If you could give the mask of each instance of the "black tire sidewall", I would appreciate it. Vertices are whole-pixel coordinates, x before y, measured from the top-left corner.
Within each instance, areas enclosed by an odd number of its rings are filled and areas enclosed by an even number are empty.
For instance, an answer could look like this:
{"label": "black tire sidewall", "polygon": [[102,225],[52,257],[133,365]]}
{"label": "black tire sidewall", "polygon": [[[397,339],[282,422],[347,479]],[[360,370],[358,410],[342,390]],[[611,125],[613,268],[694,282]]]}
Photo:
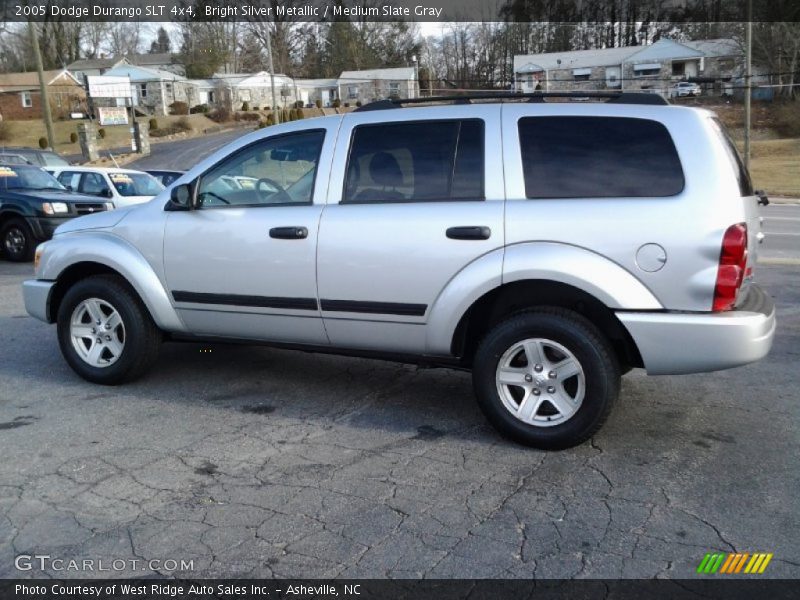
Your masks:
{"label": "black tire sidewall", "polygon": [[[484,338],[476,354],[473,369],[473,382],[479,405],[487,418],[502,434],[519,443],[545,449],[562,449],[579,444],[587,439],[602,425],[619,390],[619,367],[610,348],[593,328],[577,315],[573,317],[547,312],[530,312],[515,316],[499,324]],[[502,355],[514,344],[527,338],[545,338],[561,344],[575,356],[583,368],[585,380],[585,394],[583,402],[575,415],[563,424],[546,427],[524,424],[506,409],[496,389],[496,369]]]}
{"label": "black tire sidewall", "polygon": [[[2,228],[0,232],[0,251],[7,260],[14,262],[25,262],[31,260],[35,244],[32,231],[24,220],[15,218],[7,222]],[[8,232],[14,228],[19,229],[25,238],[25,246],[21,254],[11,254],[6,248],[5,242]]]}
{"label": "black tire sidewall", "polygon": [[[144,340],[147,334],[141,306],[135,296],[123,285],[109,278],[101,277],[93,277],[78,283],[68,290],[60,304],[57,317],[57,327],[59,346],[65,359],[73,370],[86,380],[96,383],[110,385],[122,383],[135,368],[140,356],[146,351]],[[116,309],[122,320],[125,330],[125,343],[121,357],[113,364],[102,368],[94,367],[84,362],[72,346],[70,331],[70,321],[74,310],[80,303],[89,298],[98,298],[107,302]]]}

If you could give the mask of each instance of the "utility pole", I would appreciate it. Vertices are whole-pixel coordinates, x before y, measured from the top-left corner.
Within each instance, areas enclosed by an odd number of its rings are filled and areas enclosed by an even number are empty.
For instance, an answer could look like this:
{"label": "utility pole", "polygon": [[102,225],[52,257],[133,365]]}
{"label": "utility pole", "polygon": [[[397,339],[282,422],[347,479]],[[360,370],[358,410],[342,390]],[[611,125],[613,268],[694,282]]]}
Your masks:
{"label": "utility pole", "polygon": [[745,167],[749,168],[751,149],[751,101],[752,89],[751,82],[752,74],[751,70],[752,62],[752,0],[748,0],[747,11],[746,40],[745,75],[745,120],[744,159]]}
{"label": "utility pole", "polygon": [[32,21],[28,21],[28,26],[36,64],[40,89],[40,93],[43,119],[44,119],[49,147],[54,150],[55,148],[55,137],[53,131],[52,119],[47,91],[46,83],[44,77],[42,60],[37,31],[35,25]]}
{"label": "utility pole", "polygon": [[280,124],[280,111],[278,110],[275,87],[274,70],[273,55],[271,45],[271,34],[269,24],[265,23],[266,31],[266,41],[268,60],[268,67],[270,72],[271,88],[273,119],[275,124]]}

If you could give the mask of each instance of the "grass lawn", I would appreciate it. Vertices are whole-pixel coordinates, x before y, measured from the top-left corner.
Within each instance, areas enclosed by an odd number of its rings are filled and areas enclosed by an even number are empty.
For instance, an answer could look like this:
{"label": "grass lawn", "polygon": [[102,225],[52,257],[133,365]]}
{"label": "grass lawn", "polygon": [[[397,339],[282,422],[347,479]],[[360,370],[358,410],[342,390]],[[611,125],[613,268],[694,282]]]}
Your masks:
{"label": "grass lawn", "polygon": [[756,189],[764,189],[770,195],[779,195],[800,197],[800,138],[782,139],[755,141],[751,143],[751,156],[750,171]]}
{"label": "grass lawn", "polygon": [[[41,120],[31,120],[29,121],[8,121],[11,127],[11,134],[8,140],[1,143],[10,146],[21,146],[38,148],[38,141],[40,137],[46,137],[46,132],[44,124]],[[75,154],[80,153],[79,143],[70,143],[70,134],[77,131],[77,124],[81,121],[54,121],[55,150],[61,154]],[[130,125],[124,126],[105,126],[106,134],[105,139],[98,139],[98,151],[130,145]],[[201,114],[187,115],[195,133],[218,124]],[[156,117],[159,127],[165,127],[182,117],[179,116]],[[138,119],[143,122],[147,119]]]}

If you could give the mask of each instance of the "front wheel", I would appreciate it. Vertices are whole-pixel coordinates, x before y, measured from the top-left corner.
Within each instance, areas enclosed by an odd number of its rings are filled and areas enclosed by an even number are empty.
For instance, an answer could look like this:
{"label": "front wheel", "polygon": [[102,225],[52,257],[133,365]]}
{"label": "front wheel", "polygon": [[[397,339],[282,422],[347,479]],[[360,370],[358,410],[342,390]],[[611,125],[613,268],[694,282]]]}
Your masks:
{"label": "front wheel", "polygon": [[140,376],[150,367],[157,357],[162,335],[147,310],[133,290],[120,277],[101,275],[88,278],[77,283],[67,291],[59,307],[57,319],[58,338],[62,354],[73,370],[84,379],[94,383],[113,385],[132,380]]}
{"label": "front wheel", "polygon": [[505,436],[522,444],[549,450],[572,447],[589,439],[604,423],[618,394],[620,385],[620,367],[611,346],[593,324],[577,313],[559,308],[543,308],[513,316],[495,326],[481,342],[476,353],[473,368],[473,384],[479,405],[490,422]]}
{"label": "front wheel", "polygon": [[2,228],[0,232],[0,238],[2,241],[2,249],[3,253],[7,259],[13,262],[24,262],[32,260],[35,246],[35,242],[31,229],[22,219],[15,218],[8,221]]}

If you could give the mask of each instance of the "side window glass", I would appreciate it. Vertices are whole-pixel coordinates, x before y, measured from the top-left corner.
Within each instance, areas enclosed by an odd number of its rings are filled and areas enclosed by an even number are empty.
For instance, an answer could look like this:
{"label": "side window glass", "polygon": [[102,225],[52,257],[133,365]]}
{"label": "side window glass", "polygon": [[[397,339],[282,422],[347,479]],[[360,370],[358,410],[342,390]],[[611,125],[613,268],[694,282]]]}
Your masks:
{"label": "side window glass", "polygon": [[546,198],[667,197],[680,193],[684,186],[684,176],[680,160],[670,134],[662,124],[656,121],[638,118],[608,117],[559,116],[555,117],[527,117],[519,120],[519,135],[525,183],[526,196],[531,199]]}
{"label": "side window glass", "polygon": [[483,178],[484,168],[483,121],[477,120],[459,121],[432,121],[359,126],[354,129],[348,161],[347,173],[342,203],[375,203],[474,200],[484,200]]}
{"label": "side window glass", "polygon": [[198,200],[201,208],[232,206],[257,206],[311,204],[318,163],[325,135],[324,131],[316,130],[278,136],[255,143],[241,150],[214,167],[201,177],[198,190]]}
{"label": "side window glass", "polygon": [[80,174],[75,172],[62,172],[58,178],[59,183],[77,192],[80,178]]}
{"label": "side window glass", "polygon": [[101,175],[96,173],[83,173],[80,191],[87,194],[100,196],[103,195],[108,195],[109,187]]}

